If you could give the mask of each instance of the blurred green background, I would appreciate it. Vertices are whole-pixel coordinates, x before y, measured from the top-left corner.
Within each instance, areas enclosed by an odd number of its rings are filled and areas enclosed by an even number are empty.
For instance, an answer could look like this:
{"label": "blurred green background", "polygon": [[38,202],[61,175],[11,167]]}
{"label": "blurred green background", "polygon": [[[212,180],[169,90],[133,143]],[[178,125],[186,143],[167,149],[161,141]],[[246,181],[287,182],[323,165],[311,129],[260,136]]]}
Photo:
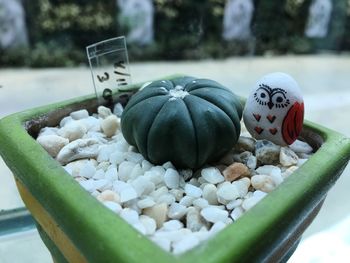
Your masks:
{"label": "blurred green background", "polygon": [[[271,54],[311,54],[323,52],[350,52],[350,0],[334,0],[327,36],[323,38],[306,38],[304,32],[311,0],[286,0],[276,1],[254,0],[254,11],[251,25],[253,37],[243,40],[225,41],[222,37],[224,9],[226,0],[187,1],[183,0],[154,0],[154,41],[150,45],[128,44],[129,56],[132,61],[157,60],[185,60],[189,59],[224,58],[231,56],[262,55]],[[51,67],[74,66],[87,63],[85,47],[90,44],[106,39],[121,35],[127,35],[129,30],[127,21],[123,21],[116,1],[72,0],[23,0],[29,42],[29,46],[0,50],[0,67]]]}

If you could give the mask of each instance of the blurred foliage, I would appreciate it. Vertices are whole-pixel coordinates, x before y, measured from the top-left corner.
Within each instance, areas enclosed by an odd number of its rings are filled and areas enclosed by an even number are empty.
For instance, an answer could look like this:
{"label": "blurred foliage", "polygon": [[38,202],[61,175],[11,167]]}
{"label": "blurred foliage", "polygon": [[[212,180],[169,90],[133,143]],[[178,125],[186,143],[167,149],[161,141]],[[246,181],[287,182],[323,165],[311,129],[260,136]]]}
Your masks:
{"label": "blurred foliage", "polygon": [[[148,46],[139,46],[135,44],[128,46],[130,60],[168,60],[191,59],[222,58],[233,56],[295,53],[293,54],[308,54],[326,50],[340,51],[345,50],[350,50],[350,0],[341,0],[333,1],[333,7],[328,37],[321,39],[310,39],[305,37],[304,32],[310,4],[313,0],[283,0],[277,1],[253,0],[255,9],[251,25],[254,38],[242,41],[225,41],[222,37],[223,19],[226,0],[189,1],[183,0],[154,0],[154,23],[155,39],[154,43]],[[70,66],[87,63],[85,48],[89,44],[120,35],[127,35],[127,28],[120,24],[121,19],[118,15],[118,8],[115,1],[73,0],[23,0],[26,12],[26,19],[30,42],[30,47],[26,49],[1,51],[0,66],[27,66],[31,67],[64,66]]]}

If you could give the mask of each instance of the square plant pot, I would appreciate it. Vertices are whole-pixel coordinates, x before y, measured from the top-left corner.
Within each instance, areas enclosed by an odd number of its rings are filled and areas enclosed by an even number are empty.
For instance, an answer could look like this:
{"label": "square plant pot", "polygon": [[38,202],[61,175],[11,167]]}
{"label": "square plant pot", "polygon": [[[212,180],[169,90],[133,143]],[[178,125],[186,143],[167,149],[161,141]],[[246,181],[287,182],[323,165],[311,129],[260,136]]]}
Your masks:
{"label": "square plant pot", "polygon": [[[166,252],[136,230],[125,221],[104,206],[80,186],[35,140],[41,128],[49,126],[56,126],[63,117],[76,110],[86,109],[91,113],[96,112],[98,105],[94,94],[14,114],[0,120],[0,153],[8,166],[13,172],[21,197],[36,221],[40,235],[52,254],[56,262],[167,262],[206,262],[210,263],[227,262],[285,262],[296,247],[302,234],[317,214],[327,193],[339,177],[348,162],[350,153],[350,140],[340,134],[305,120],[301,137],[313,147],[315,152],[313,156],[291,175],[277,188],[235,222],[224,229],[210,239],[203,242],[189,251],[179,255],[174,255]],[[113,92],[113,103],[119,102],[125,105],[132,94],[138,90],[142,84],[137,84]]]}

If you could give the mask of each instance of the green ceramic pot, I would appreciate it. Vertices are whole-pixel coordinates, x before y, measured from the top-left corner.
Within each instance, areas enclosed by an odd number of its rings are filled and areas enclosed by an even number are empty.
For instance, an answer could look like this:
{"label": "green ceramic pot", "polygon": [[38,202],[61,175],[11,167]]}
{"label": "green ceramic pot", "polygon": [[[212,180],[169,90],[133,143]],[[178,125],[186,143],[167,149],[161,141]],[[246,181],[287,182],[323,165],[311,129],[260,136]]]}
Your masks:
{"label": "green ceramic pot", "polygon": [[[234,223],[228,226],[211,239],[204,242],[186,253],[176,256],[166,252],[135,230],[127,223],[101,204],[78,184],[35,140],[40,129],[46,126],[55,126],[65,116],[73,111],[85,108],[91,113],[96,111],[98,106],[95,97],[91,95],[18,113],[0,120],[0,153],[7,165],[13,172],[18,188],[23,200],[37,222],[39,231],[56,262],[136,262],[168,263],[175,262],[205,262],[209,263],[240,262],[283,262],[289,257],[305,229],[317,214],[327,193],[341,174],[349,159],[350,151],[350,140],[335,132],[307,121],[305,123],[302,136],[317,151],[314,155],[276,189]],[[142,85],[128,86],[128,91],[115,90],[113,96],[114,100],[126,104],[131,95]]]}

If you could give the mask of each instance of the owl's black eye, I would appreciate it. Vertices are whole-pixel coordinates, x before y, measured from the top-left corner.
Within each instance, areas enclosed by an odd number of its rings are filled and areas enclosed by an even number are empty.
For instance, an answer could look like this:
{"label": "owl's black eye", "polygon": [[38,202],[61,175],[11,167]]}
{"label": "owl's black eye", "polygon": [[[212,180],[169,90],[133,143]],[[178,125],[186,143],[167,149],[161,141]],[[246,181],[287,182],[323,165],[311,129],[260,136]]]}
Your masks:
{"label": "owl's black eye", "polygon": [[265,93],[261,93],[260,96],[261,98],[265,98],[266,96],[266,94]]}
{"label": "owl's black eye", "polygon": [[279,103],[283,102],[283,98],[280,96],[279,95],[276,99],[276,102]]}

